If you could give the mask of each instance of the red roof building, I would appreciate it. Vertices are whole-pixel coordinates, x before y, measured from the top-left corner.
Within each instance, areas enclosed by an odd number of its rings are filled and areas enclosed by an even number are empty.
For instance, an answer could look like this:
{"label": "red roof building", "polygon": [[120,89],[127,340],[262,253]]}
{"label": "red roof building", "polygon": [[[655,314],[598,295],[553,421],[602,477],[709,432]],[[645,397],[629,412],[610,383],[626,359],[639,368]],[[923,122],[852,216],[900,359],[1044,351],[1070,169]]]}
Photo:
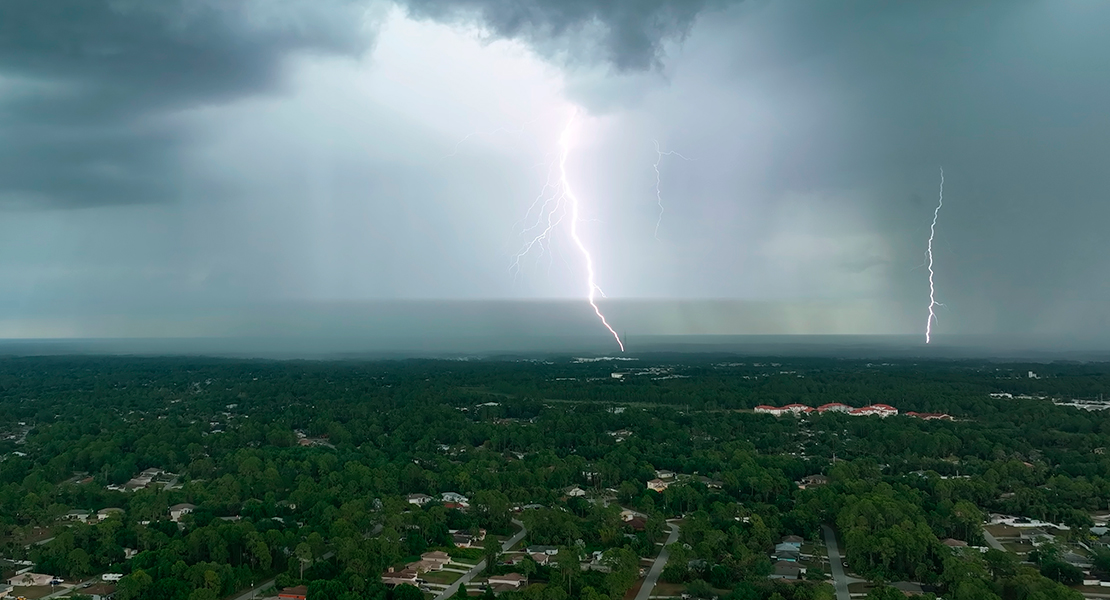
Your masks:
{"label": "red roof building", "polygon": [[307,587],[303,585],[294,587],[284,588],[278,595],[279,600],[306,600],[307,594]]}
{"label": "red roof building", "polygon": [[854,409],[852,407],[842,403],[827,403],[817,408],[818,413],[833,412],[848,412]]}

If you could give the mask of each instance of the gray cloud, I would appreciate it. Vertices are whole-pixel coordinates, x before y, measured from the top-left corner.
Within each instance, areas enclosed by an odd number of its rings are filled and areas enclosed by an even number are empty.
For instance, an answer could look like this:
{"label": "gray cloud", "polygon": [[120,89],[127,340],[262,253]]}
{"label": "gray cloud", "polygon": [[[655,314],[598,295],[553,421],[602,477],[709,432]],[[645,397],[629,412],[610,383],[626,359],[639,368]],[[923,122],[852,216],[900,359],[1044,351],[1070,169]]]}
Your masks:
{"label": "gray cloud", "polygon": [[669,40],[680,40],[686,36],[699,14],[708,8],[728,4],[728,0],[404,0],[413,16],[452,22],[479,21],[501,36],[526,40],[549,54],[568,52],[567,38],[581,38],[582,32],[594,32],[597,38],[588,41],[598,47],[589,49],[590,57],[574,56],[569,58],[603,59],[621,70],[641,70],[659,66],[664,43]]}
{"label": "gray cloud", "polygon": [[177,153],[188,136],[163,118],[172,111],[226,101],[273,88],[279,83],[284,59],[292,52],[308,50],[332,53],[355,53],[366,47],[367,39],[361,30],[361,8],[352,3],[288,0],[278,3],[195,0],[140,1],[136,0],[7,0],[0,4],[0,89],[6,89],[0,109],[0,206],[83,206],[150,202],[174,198],[179,181]]}

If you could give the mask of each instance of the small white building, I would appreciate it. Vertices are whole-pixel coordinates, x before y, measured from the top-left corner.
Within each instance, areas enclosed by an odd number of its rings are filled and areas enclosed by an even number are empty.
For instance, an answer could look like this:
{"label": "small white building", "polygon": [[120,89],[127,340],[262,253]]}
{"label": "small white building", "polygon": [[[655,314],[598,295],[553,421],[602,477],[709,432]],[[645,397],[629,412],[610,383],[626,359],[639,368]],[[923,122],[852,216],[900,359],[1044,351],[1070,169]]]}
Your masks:
{"label": "small white building", "polygon": [[573,486],[569,488],[565,492],[568,497],[583,497],[587,495],[587,494],[584,490],[577,486]]}

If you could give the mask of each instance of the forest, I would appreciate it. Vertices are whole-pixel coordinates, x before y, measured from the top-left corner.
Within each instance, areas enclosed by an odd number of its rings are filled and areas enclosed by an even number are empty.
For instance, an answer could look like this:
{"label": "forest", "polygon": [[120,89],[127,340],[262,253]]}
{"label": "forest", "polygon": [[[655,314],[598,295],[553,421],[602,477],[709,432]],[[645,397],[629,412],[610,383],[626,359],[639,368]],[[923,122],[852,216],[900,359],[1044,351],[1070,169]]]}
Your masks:
{"label": "forest", "polygon": [[[1087,544],[1094,576],[1110,568],[1110,554],[1090,532],[1094,515],[1110,511],[1110,411],[1057,406],[1054,400],[1098,400],[1110,381],[1110,365],[1083,363],[1009,364],[981,361],[868,361],[695,355],[652,355],[625,360],[562,357],[465,360],[297,361],[118,357],[0,357],[0,555],[10,578],[18,561],[30,561],[35,571],[77,581],[118,572],[118,600],[217,600],[272,579],[278,588],[305,584],[310,600],[419,600],[433,596],[409,585],[383,585],[382,574],[434,550],[497,562],[497,546],[455,548],[450,533],[486,531],[491,540],[527,528],[523,544],[556,547],[561,557],[547,564],[489,565],[488,572],[526,571],[528,586],[498,593],[508,600],[618,600],[636,591],[638,561],[656,556],[672,522],[682,530],[659,581],[695,598],[813,600],[834,598],[828,568],[812,568],[796,582],[773,578],[775,545],[787,535],[824,549],[823,526],[835,529],[849,571],[873,583],[868,598],[905,597],[889,583],[919,582],[930,596],[956,600],[1078,599],[1076,570],[1052,544],[1024,557],[1000,550],[962,552],[951,540],[984,547],[983,526],[993,512],[1068,526],[1064,541]],[[946,413],[953,420],[863,417],[834,413],[776,417],[751,411],[756,405],[835,403],[859,406],[883,402],[905,412]],[[579,564],[595,551],[604,554],[605,570],[582,570]],[[676,481],[659,492],[646,486],[667,471]],[[464,508],[437,499],[448,491],[470,499]],[[641,527],[630,527],[621,510],[645,516]],[[413,493],[434,498],[420,507],[406,500]],[[184,505],[192,511],[173,520],[170,508]],[[155,474],[152,482],[133,483],[146,470]],[[821,474],[823,486],[800,483]]]}

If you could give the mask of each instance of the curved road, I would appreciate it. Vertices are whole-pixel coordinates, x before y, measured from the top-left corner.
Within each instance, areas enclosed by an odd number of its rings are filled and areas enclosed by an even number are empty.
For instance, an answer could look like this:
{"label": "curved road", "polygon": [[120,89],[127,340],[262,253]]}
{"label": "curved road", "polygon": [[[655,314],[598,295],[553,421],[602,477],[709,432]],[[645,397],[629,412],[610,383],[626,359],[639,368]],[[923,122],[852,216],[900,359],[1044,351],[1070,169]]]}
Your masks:
{"label": "curved road", "polygon": [[679,539],[680,530],[677,524],[668,522],[670,529],[670,533],[652,566],[634,600],[648,600],[652,591],[655,586],[662,571],[664,569],[669,558],[669,546]]}
{"label": "curved road", "polygon": [[[445,600],[455,594],[459,587],[464,585],[472,579],[484,569],[486,565],[486,561],[484,559],[468,571],[457,580],[436,596],[435,600]],[[502,548],[503,552],[507,551],[524,538],[527,533],[527,529],[522,522],[515,519],[511,522],[520,527],[519,531],[503,543]]]}

